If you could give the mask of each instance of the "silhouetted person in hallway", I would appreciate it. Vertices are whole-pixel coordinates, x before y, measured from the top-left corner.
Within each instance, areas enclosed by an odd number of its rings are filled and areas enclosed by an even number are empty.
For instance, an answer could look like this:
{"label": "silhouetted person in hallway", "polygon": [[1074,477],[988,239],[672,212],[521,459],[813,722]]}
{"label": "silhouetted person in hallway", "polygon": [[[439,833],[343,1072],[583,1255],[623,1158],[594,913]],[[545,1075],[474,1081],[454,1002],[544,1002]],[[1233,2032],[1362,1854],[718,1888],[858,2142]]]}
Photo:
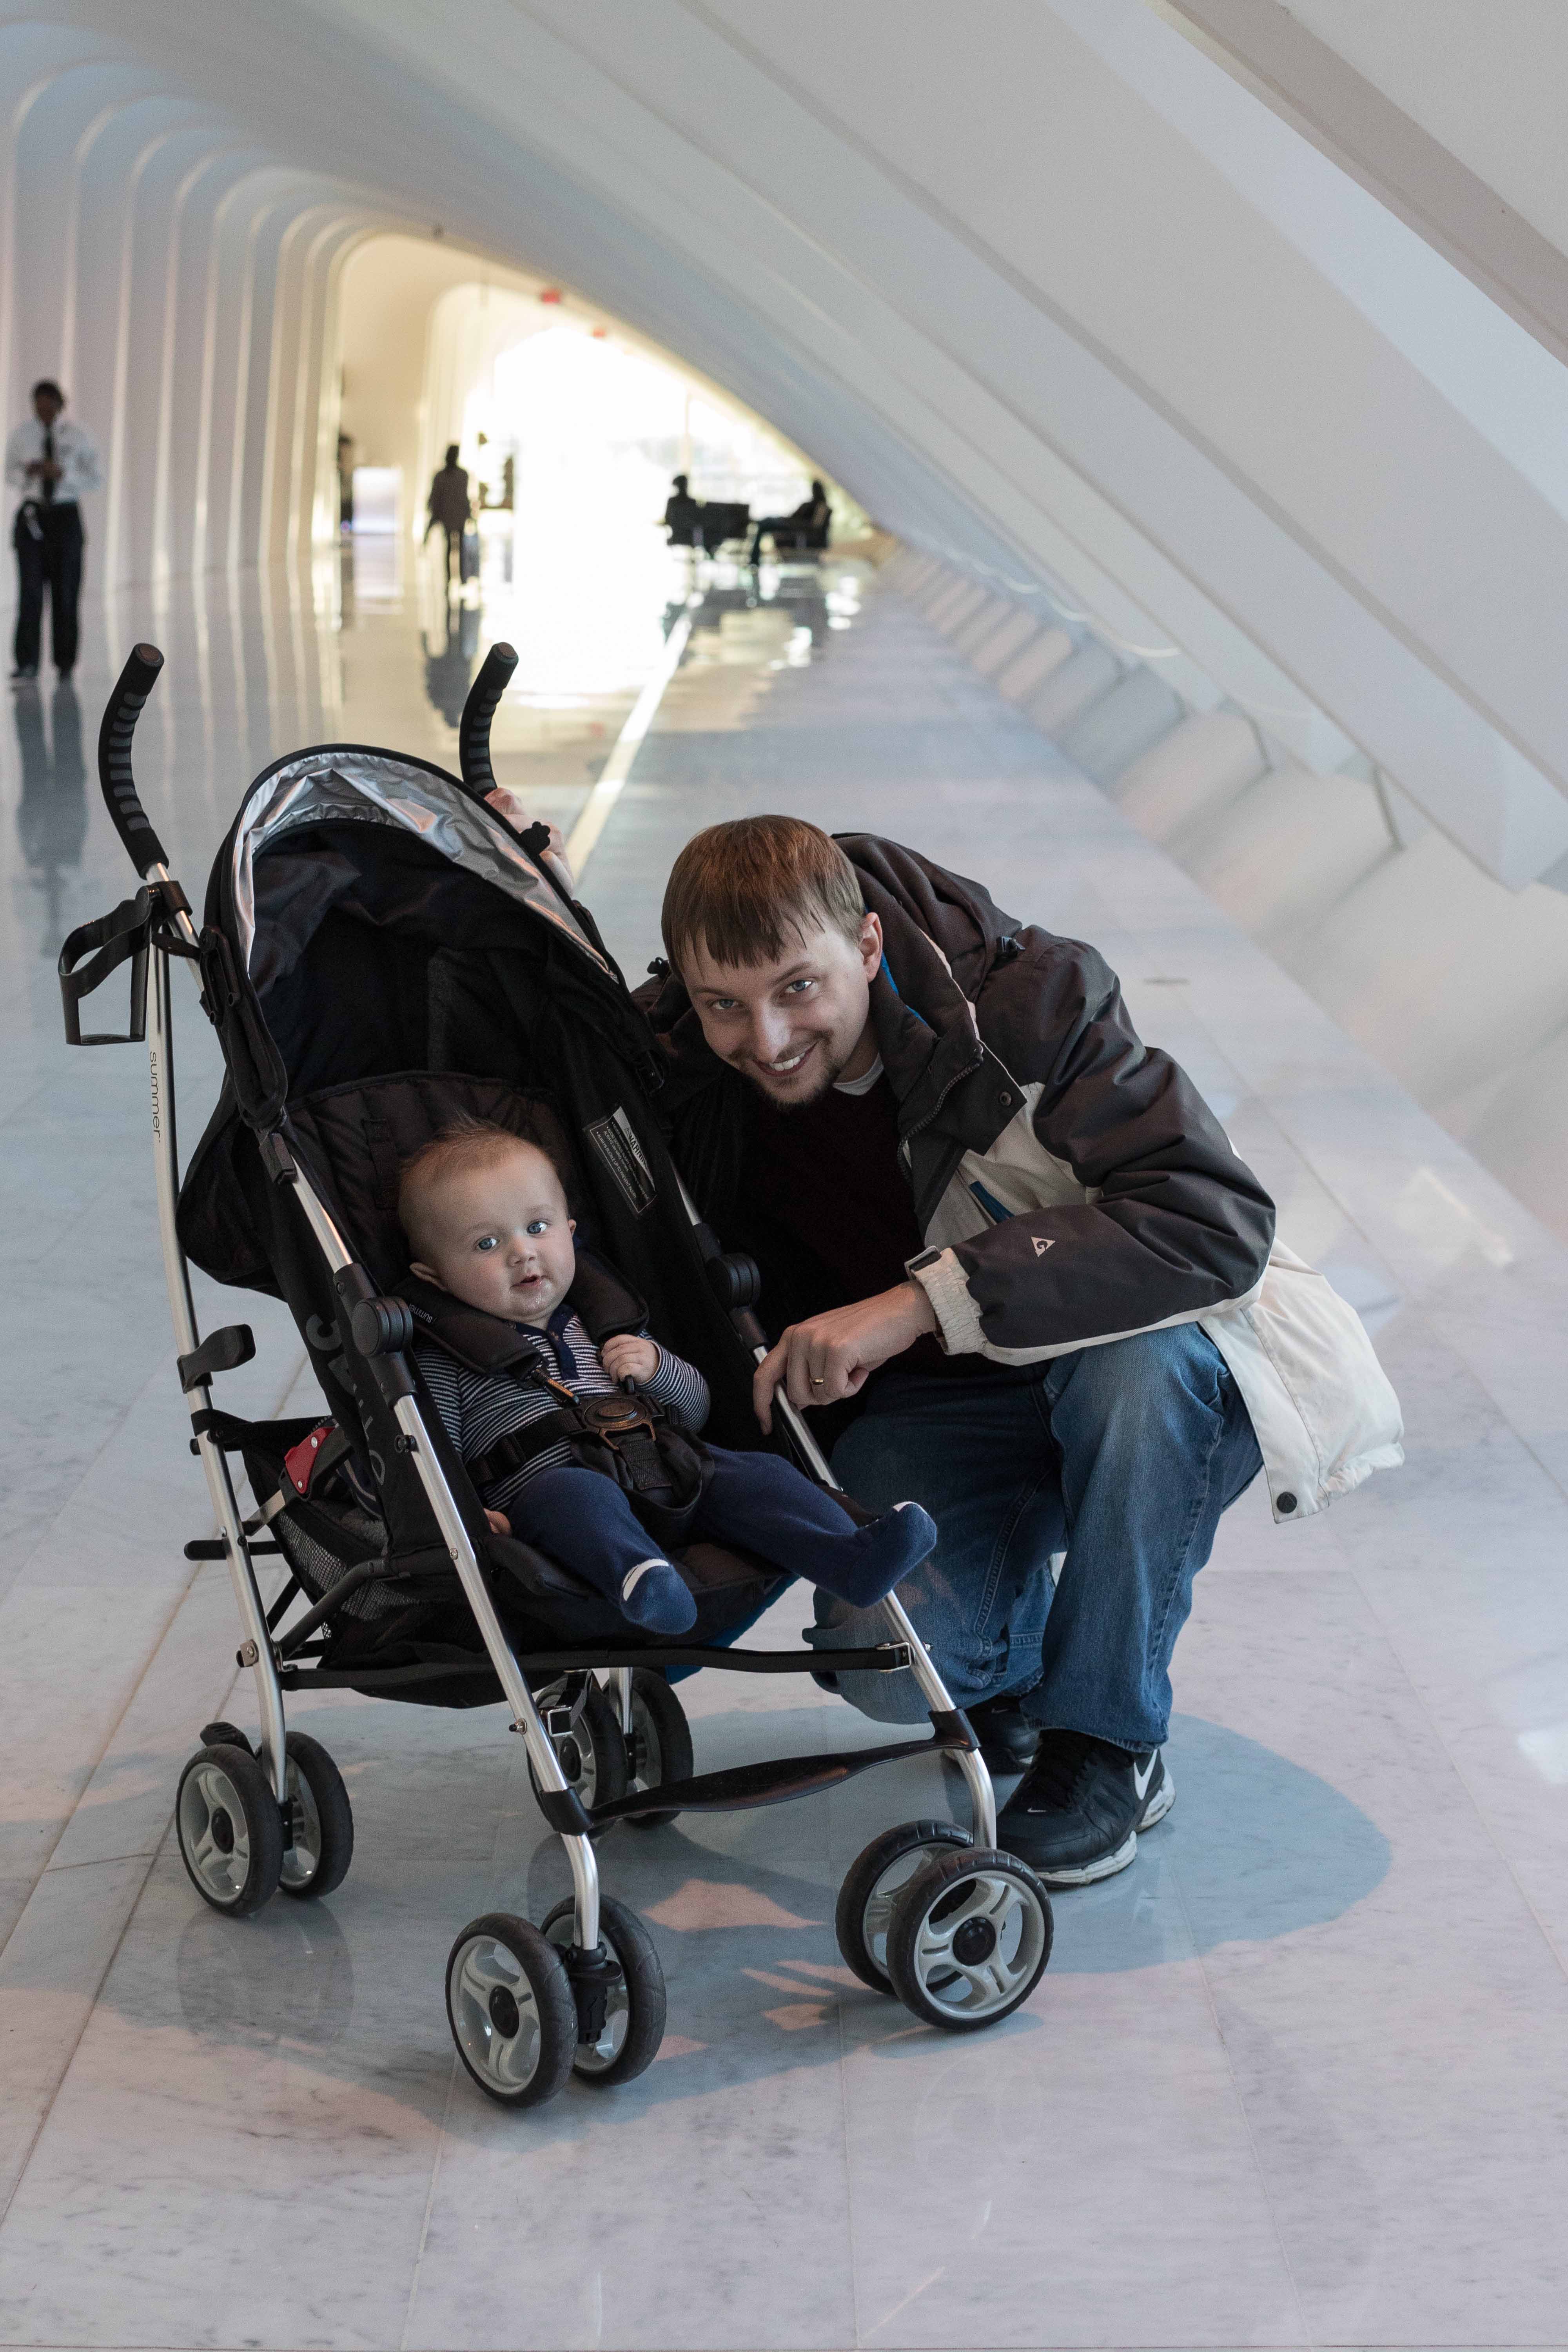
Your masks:
{"label": "silhouetted person in hallway", "polygon": [[670,534],[668,545],[692,545],[694,527],[700,512],[699,502],[689,495],[688,475],[681,473],[672,478],[671,493],[663,513],[663,520]]}
{"label": "silhouetted person in hallway", "polygon": [[14,645],[14,678],[34,678],[39,667],[43,591],[47,579],[51,594],[51,652],[61,677],[70,674],[78,653],[78,607],[85,542],[79,502],[81,492],[100,486],[100,457],[91,435],[82,425],[62,419],[67,399],[58,383],[46,378],[33,386],[33,415],[10,433],[5,452],[5,483],[24,494],[12,528],[19,576],[18,605]]}
{"label": "silhouetted person in hallway", "polygon": [[787,549],[825,547],[830,510],[826,488],[820,479],[813,478],[810,498],[786,517],[763,517],[756,522],[748,561],[753,567],[758,562],[763,537],[772,535],[776,554]]}
{"label": "silhouetted person in hallway", "polygon": [[22,770],[22,789],[17,809],[17,830],[25,863],[44,894],[47,918],[41,952],[54,956],[64,930],[62,875],[80,866],[87,824],[86,777],[82,749],[80,708],[70,678],[62,676],[55,688],[51,709],[52,753],[45,734],[43,701],[36,686],[25,683],[14,699],[14,715]]}
{"label": "silhouetted person in hallway", "polygon": [[447,578],[450,586],[455,566],[460,582],[462,535],[471,517],[468,472],[458,465],[458,444],[448,445],[444,467],[434,476],[429,495],[426,541],[434,528],[439,525],[446,534]]}

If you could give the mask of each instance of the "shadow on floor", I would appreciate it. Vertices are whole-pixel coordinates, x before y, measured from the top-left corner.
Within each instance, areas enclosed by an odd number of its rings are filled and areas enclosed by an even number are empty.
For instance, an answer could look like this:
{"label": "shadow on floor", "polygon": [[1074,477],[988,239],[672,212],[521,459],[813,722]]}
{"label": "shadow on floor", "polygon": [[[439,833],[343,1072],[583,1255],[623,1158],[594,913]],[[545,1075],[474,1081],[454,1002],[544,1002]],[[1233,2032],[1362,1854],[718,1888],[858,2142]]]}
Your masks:
{"label": "shadow on floor", "polygon": [[1199,1717],[1176,1716],[1165,1756],[1177,1788],[1177,1801],[1168,1820],[1142,1840],[1137,1863],[1113,1879],[1060,1898],[1057,1904],[1058,1936],[1051,1972],[1095,1973],[1149,1967],[1227,1944],[1266,1942],[1339,1916],[1370,1894],[1388,1872],[1389,1843],[1366,1813],[1322,1780],[1254,1741]]}
{"label": "shadow on floor", "polygon": [[[666,2053],[643,2081],[609,2099],[581,2092],[530,2121],[530,2133],[581,2130],[589,2110],[602,2121],[863,2053],[945,2078],[956,2056],[979,2045],[929,2032],[848,1976],[832,1941],[833,1891],[820,1874],[821,1845],[783,1826],[788,1816],[759,1814],[639,1834],[622,1829],[601,1848],[605,1886],[643,1914],[659,1946],[670,1992]],[[1168,1753],[1180,1793],[1172,1817],[1144,1839],[1136,1865],[1102,1885],[1059,1895],[1053,1966],[1030,2008],[980,2039],[1029,2042],[1049,2019],[1051,1984],[1063,1977],[1178,1965],[1222,1944],[1266,1942],[1337,1917],[1375,1888],[1389,1866],[1388,1843],[1363,1812],[1320,1779],[1256,1743],[1197,1717],[1179,1717]],[[405,2040],[410,2018],[382,1978],[429,1974],[430,2025],[439,2017],[441,1958],[458,1921],[437,1885],[424,1890],[404,1928],[420,1952],[390,1950],[385,1918],[356,1920],[353,1883],[319,1907],[278,1900],[257,1920],[237,1924],[195,1908],[173,1956],[178,2013],[195,2042],[258,2053],[269,2050],[349,2081],[364,2066],[367,2001],[395,2042]],[[520,1822],[530,1859],[495,1888],[494,1905],[540,1916],[571,1885],[562,1847],[533,1822]],[[450,2053],[422,2029],[419,2049],[384,2053],[418,2108],[437,2106]],[[868,1775],[850,1831],[868,1837],[893,1818],[898,1794]],[[449,2124],[465,2139],[516,2126],[460,2088]]]}

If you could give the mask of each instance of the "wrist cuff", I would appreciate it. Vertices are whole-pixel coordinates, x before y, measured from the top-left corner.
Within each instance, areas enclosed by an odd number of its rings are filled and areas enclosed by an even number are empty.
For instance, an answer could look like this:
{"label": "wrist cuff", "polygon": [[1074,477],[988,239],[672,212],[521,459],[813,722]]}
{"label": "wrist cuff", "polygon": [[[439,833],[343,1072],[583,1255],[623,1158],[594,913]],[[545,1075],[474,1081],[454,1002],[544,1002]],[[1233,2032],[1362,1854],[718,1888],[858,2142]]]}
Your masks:
{"label": "wrist cuff", "polygon": [[940,1343],[947,1353],[982,1352],[984,1342],[980,1320],[963,1273],[952,1249],[926,1250],[906,1263],[906,1273],[925,1290],[936,1316]]}

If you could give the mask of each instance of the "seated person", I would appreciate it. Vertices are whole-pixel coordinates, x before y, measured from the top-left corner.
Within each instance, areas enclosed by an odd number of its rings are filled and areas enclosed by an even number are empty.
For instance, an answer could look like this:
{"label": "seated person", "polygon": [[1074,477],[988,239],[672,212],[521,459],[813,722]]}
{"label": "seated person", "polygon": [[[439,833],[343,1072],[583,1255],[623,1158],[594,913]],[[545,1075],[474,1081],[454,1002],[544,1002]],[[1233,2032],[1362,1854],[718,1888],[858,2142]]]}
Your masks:
{"label": "seated person", "polygon": [[[397,1209],[413,1252],[412,1275],[486,1316],[539,1339],[536,1349],[500,1370],[476,1372],[431,1339],[416,1343],[416,1360],[446,1427],[466,1463],[480,1464],[504,1436],[561,1408],[563,1391],[578,1398],[610,1395],[624,1382],[692,1431],[706,1419],[710,1395],[700,1373],[644,1334],[616,1333],[596,1350],[572,1303],[576,1269],[574,1227],[558,1171],[543,1150],[494,1124],[469,1119],[443,1132],[410,1159],[402,1171]],[[734,1453],[701,1448],[712,1467],[684,1535],[739,1545],[860,1608],[882,1599],[935,1545],[935,1526],[919,1505],[900,1503],[867,1526],[857,1526],[832,1496],[776,1454]],[[616,1603],[634,1624],[675,1635],[696,1622],[691,1595],[614,1477],[578,1463],[565,1439],[492,1480],[477,1474],[490,1528],[548,1551]]]}
{"label": "seated person", "polygon": [[772,535],[776,552],[787,547],[826,545],[830,509],[826,485],[818,478],[812,478],[810,498],[787,516],[761,518],[756,522],[747,562],[754,566],[758,562],[763,537]]}

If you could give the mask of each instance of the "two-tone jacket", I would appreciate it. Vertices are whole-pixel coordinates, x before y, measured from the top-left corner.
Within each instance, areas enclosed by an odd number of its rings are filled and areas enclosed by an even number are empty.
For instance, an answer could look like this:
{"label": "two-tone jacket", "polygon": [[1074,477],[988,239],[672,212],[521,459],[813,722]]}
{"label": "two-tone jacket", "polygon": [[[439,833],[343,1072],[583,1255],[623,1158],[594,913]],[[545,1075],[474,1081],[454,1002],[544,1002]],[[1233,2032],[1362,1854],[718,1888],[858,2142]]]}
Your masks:
{"label": "two-tone jacket", "polygon": [[[1135,1034],[1114,975],[1093,949],[1003,915],[982,887],[876,835],[839,835],[883,929],[885,959],[871,991],[871,1013],[882,1062],[899,1106],[900,1160],[927,1245],[909,1265],[931,1299],[943,1349],[1018,1365],[1194,1320],[1214,1339],[1233,1372],[1258,1437],[1276,1518],[1304,1517],[1402,1457],[1400,1409],[1357,1315],[1321,1275],[1274,1239],[1274,1205],[1183,1070]],[[700,1203],[721,1223],[740,1178],[746,1082],[711,1054],[679,982],[671,980],[647,1007],[671,1065],[662,1097],[677,1157]]]}

